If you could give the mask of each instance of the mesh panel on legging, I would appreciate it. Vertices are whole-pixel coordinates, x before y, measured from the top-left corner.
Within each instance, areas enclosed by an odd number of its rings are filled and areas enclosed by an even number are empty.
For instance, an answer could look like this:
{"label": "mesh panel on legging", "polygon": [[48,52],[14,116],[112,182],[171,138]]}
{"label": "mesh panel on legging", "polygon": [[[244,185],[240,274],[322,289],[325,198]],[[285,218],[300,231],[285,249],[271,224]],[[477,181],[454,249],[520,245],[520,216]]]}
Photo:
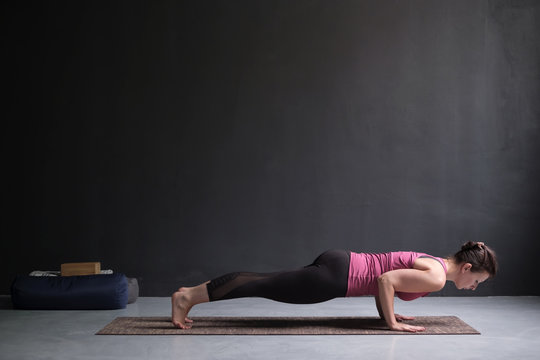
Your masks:
{"label": "mesh panel on legging", "polygon": [[312,264],[296,270],[270,273],[237,272],[224,275],[209,282],[207,286],[210,301],[247,297],[261,297],[287,303],[304,304],[321,302],[346,295],[348,281],[349,261],[350,257],[349,252],[341,250],[330,250],[320,255]]}

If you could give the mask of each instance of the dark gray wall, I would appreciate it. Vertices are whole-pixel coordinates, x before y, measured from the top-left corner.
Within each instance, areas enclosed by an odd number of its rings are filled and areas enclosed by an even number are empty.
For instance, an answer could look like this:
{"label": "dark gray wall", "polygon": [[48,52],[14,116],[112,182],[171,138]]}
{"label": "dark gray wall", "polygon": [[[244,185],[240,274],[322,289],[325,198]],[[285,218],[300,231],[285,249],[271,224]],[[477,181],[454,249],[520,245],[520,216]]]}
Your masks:
{"label": "dark gray wall", "polygon": [[[540,181],[539,1],[245,1],[131,2],[43,2],[2,5],[4,116],[3,132],[2,270],[0,274],[0,293],[7,293],[15,273],[59,268],[62,262],[101,261],[103,266],[139,278],[143,295],[168,295],[181,285],[191,285],[232,270],[268,271],[304,265],[327,248],[346,248],[357,251],[419,250],[442,256],[453,254],[465,240],[485,241],[499,252],[501,276],[477,291],[476,295],[540,295],[539,287],[530,287],[538,277]],[[441,295],[457,295],[451,284]]]}

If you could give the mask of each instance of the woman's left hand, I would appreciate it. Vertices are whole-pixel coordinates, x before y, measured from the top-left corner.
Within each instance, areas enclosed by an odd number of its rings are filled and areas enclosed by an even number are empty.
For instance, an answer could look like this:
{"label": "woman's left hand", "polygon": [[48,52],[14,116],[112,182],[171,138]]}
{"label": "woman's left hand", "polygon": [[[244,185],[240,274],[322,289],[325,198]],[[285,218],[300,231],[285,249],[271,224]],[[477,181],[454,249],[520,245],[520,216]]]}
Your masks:
{"label": "woman's left hand", "polygon": [[404,321],[405,320],[414,320],[415,318],[411,316],[405,316],[398,314],[394,314],[397,321],[400,322]]}
{"label": "woman's left hand", "polygon": [[403,323],[395,323],[394,325],[390,326],[390,329],[396,331],[418,332],[426,331],[425,330],[425,328],[420,326],[415,326]]}

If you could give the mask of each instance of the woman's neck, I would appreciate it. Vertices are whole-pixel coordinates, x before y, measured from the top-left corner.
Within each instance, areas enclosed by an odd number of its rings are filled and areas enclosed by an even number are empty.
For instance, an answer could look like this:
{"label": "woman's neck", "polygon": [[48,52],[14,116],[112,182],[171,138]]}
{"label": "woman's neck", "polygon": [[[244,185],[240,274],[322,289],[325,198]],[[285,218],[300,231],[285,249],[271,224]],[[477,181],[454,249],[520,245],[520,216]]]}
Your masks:
{"label": "woman's neck", "polygon": [[459,268],[458,266],[452,258],[446,258],[442,260],[444,260],[446,264],[448,270],[446,274],[446,277],[447,281],[451,281],[454,282],[457,274],[458,274]]}

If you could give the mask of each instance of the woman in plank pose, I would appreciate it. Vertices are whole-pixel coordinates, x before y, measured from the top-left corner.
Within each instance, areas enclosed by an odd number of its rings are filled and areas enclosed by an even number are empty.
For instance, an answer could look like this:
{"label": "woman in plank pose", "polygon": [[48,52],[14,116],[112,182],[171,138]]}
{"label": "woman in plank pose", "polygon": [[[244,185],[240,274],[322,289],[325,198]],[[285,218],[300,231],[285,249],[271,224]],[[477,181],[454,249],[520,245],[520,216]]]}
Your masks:
{"label": "woman in plank pose", "polygon": [[194,287],[182,287],[172,295],[172,322],[177,328],[190,329],[192,321],[187,317],[190,310],[194,305],[206,302],[245,297],[261,297],[281,302],[297,304],[308,304],[322,302],[338,297],[374,295],[378,313],[392,330],[416,332],[426,330],[422,327],[412,326],[401,321],[414,319],[394,313],[394,295],[403,300],[412,300],[442,289],[447,281],[452,281],[458,289],[475,290],[479,284],[496,275],[497,263],[495,252],[482,242],[467,242],[453,257],[441,258],[417,252],[394,252],[377,254],[352,252],[343,250],[329,250],[320,255],[312,264],[296,270],[271,273],[236,272],[227,274]]}

